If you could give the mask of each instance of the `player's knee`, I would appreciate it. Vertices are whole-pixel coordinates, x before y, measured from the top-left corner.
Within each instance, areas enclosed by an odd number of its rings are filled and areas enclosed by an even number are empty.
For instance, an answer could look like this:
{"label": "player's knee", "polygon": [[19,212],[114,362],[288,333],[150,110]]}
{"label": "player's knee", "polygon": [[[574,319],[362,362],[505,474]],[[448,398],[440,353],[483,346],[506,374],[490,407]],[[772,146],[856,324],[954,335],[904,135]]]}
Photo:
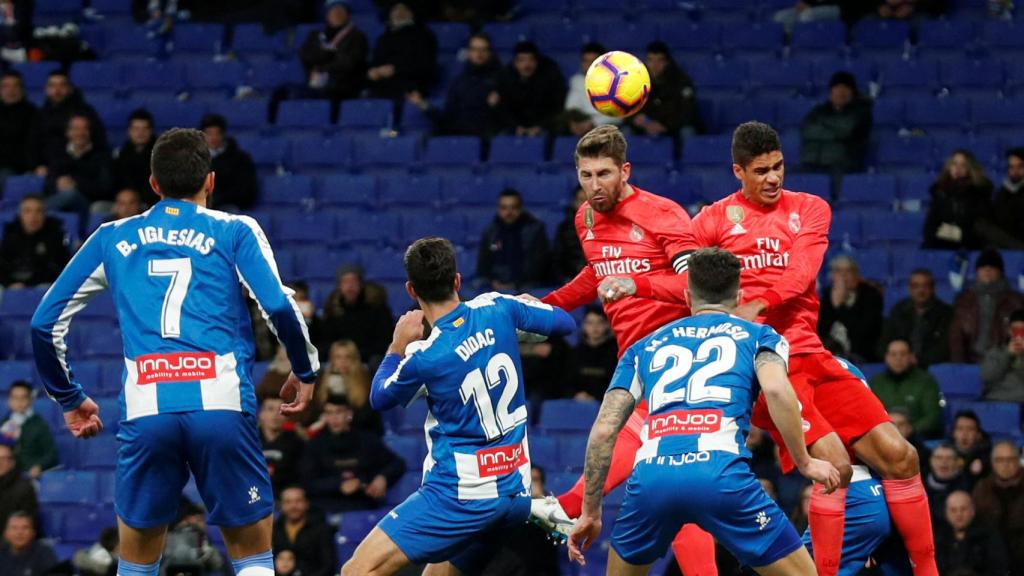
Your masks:
{"label": "player's knee", "polygon": [[885,479],[902,479],[909,478],[919,473],[919,457],[915,448],[900,435],[887,435],[878,440],[878,450],[881,456],[878,471]]}
{"label": "player's knee", "polygon": [[340,572],[340,576],[350,576],[365,575],[370,573],[368,567],[360,566],[357,558],[352,558],[343,565]]}

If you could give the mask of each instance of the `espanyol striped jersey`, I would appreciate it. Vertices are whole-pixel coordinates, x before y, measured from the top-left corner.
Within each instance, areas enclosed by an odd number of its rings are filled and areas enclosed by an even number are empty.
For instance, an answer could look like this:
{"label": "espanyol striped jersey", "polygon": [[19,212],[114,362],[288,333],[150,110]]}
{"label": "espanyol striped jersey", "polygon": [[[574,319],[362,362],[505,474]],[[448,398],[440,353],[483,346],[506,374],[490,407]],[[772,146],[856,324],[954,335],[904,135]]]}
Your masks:
{"label": "espanyol striped jersey", "polygon": [[254,351],[253,337],[245,295],[248,291],[256,300],[273,331],[285,346],[296,375],[304,382],[313,382],[319,367],[317,353],[309,340],[305,322],[288,289],[281,282],[271,247],[255,219],[207,209],[182,200],[165,199],[143,214],[103,225],[87,240],[43,298],[32,319],[33,347],[38,371],[49,394],[67,411],[78,406],[86,396],[67,358],[67,339],[73,318],[97,293],[110,288],[118,314],[124,345],[123,389],[121,395],[122,417],[126,420],[160,413],[217,410],[257,412],[251,369]]}
{"label": "espanyol striped jersey", "polygon": [[372,382],[371,403],[376,411],[407,404],[425,391],[428,408],[425,429],[428,452],[424,464],[423,483],[461,500],[478,500],[518,494],[530,490],[531,480],[528,442],[526,437],[527,409],[516,330],[542,334],[566,334],[574,330],[574,321],[563,310],[544,304],[489,292],[459,305],[456,309],[437,320],[427,339],[410,344],[403,359],[396,354],[386,356]]}
{"label": "espanyol striped jersey", "polygon": [[756,354],[763,350],[773,351],[788,362],[788,342],[768,326],[752,323],[724,313],[705,313],[686,318],[667,324],[629,348],[621,358],[608,390],[626,389],[639,401],[642,397],[648,401],[650,412],[641,432],[642,447],[637,453],[635,462],[653,457],[712,451],[723,451],[750,458],[745,442],[749,429],[752,406],[759,392],[754,365]]}

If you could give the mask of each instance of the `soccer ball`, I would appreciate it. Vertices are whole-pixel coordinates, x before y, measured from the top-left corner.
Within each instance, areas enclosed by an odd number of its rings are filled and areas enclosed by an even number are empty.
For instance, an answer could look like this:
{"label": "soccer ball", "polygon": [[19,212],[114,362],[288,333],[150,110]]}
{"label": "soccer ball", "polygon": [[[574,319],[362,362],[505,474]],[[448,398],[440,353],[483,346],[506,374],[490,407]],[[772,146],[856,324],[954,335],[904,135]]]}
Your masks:
{"label": "soccer ball", "polygon": [[585,77],[585,87],[592,105],[599,113],[612,117],[622,118],[630,116],[638,112],[646,102],[650,92],[651,84],[649,73],[642,61],[630,53],[619,51],[612,51],[599,56],[590,66]]}

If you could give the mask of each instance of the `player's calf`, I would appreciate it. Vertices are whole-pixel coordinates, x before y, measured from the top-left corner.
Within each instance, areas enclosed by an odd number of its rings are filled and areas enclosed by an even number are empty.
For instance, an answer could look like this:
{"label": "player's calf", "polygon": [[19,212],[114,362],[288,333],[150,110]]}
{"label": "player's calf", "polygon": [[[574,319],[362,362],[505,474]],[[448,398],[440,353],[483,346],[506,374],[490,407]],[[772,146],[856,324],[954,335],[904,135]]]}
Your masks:
{"label": "player's calf", "polygon": [[840,487],[845,488],[849,485],[853,474],[852,464],[849,455],[837,433],[830,432],[810,445],[808,451],[812,457],[829,462],[840,472]]}
{"label": "player's calf", "polygon": [[884,479],[907,479],[919,474],[920,468],[919,458],[916,450],[899,432],[893,424],[887,422],[878,425],[873,428],[865,435],[854,443],[853,447],[858,457],[865,462]]}
{"label": "player's calf", "polygon": [[390,576],[411,563],[405,554],[385,532],[376,526],[358,546],[351,559],[344,564],[341,570],[341,576]]}

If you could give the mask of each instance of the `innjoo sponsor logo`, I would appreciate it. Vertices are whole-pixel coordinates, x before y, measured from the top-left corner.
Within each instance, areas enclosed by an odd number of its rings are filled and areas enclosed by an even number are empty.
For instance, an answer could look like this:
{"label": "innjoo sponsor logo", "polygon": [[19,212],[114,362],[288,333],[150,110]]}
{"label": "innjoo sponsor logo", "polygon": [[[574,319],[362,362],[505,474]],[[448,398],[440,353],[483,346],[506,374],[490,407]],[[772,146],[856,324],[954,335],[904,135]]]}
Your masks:
{"label": "innjoo sponsor logo", "polygon": [[182,353],[150,354],[136,357],[136,364],[138,375],[137,383],[141,385],[164,382],[173,382],[203,380],[217,377],[216,369],[215,354],[211,352],[180,352]]}
{"label": "innjoo sponsor logo", "polygon": [[480,477],[500,476],[514,471],[528,462],[522,443],[514,445],[497,447],[477,451],[476,455]]}
{"label": "innjoo sponsor logo", "polygon": [[669,435],[684,434],[696,434],[714,432],[721,430],[722,416],[722,411],[717,409],[709,409],[705,410],[682,410],[651,416],[649,420],[649,438],[656,438]]}

